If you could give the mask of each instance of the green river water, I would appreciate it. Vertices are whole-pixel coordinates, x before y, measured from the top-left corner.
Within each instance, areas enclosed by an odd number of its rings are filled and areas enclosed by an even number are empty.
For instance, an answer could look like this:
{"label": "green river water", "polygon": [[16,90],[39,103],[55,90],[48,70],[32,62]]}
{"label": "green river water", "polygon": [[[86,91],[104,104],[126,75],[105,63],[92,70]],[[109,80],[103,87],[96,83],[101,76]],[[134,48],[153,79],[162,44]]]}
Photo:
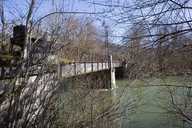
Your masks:
{"label": "green river water", "polygon": [[[185,128],[189,127],[187,123],[179,116],[172,112],[173,108],[172,107],[170,95],[170,91],[175,93],[173,94],[175,98],[179,101],[176,102],[182,102],[183,104],[183,101],[186,97],[187,91],[188,93],[190,88],[181,87],[184,86],[192,86],[192,82],[190,77],[185,78],[179,77],[169,77],[161,79],[155,78],[143,80],[125,81],[122,80],[117,82],[118,89],[116,89],[116,95],[120,94],[122,95],[120,99],[121,103],[120,102],[121,108],[126,118],[122,117],[121,122],[121,128]],[[128,108],[124,107],[128,102],[133,100],[134,104],[134,107],[132,111],[130,110],[125,110]],[[124,92],[123,94],[121,93]]]}
{"label": "green river water", "polygon": [[[74,123],[83,122],[82,125],[87,121],[89,126],[92,119],[94,120],[92,128],[97,128],[101,127],[110,128],[190,128],[190,125],[184,121],[182,117],[175,113],[173,107],[171,103],[171,99],[170,94],[172,94],[178,104],[182,104],[189,101],[189,106],[187,103],[185,108],[191,110],[192,98],[192,77],[173,77],[169,77],[157,78],[151,78],[140,80],[116,80],[117,88],[112,90],[86,89],[83,84],[79,84],[83,86],[76,85],[78,87],[71,89],[65,87],[70,87],[76,84],[70,82],[65,84],[63,89],[60,89],[61,93],[62,94],[58,104],[60,109],[59,124],[73,125]],[[107,123],[108,117],[99,118],[105,110],[111,110],[111,103],[117,103],[118,109],[115,111],[120,113],[120,116],[116,118],[115,116],[110,116],[109,119],[113,118],[113,122],[114,126],[112,126],[112,123]],[[113,111],[112,113],[108,113],[109,115],[113,115]],[[186,98],[187,94],[190,97]]]}

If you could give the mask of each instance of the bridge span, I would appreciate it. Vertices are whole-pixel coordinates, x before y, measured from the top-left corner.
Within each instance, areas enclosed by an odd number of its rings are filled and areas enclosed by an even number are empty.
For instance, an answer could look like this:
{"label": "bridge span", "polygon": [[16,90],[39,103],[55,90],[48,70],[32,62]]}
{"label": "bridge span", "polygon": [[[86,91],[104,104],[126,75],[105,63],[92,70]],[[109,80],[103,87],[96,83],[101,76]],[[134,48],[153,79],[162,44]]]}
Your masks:
{"label": "bridge span", "polygon": [[[110,85],[106,87],[111,88],[116,88],[115,77],[115,68],[123,67],[121,66],[123,65],[119,62],[113,62],[112,60],[112,56],[110,56],[110,58],[108,62],[76,62],[69,64],[58,64],[58,69],[57,74],[58,72],[58,78],[60,79],[73,77],[77,77],[82,75],[81,79],[83,80],[84,79],[89,78],[93,80],[93,81],[99,81],[97,80],[103,81],[107,80],[110,84]],[[101,83],[101,82],[100,86],[104,86],[102,84],[106,82]],[[97,87],[99,87],[98,84]],[[106,80],[101,80],[104,79]],[[93,79],[94,77],[94,80]]]}
{"label": "bridge span", "polygon": [[59,64],[58,67],[58,76],[62,78],[63,77],[70,77],[78,75],[80,75],[88,73],[100,71],[112,68],[120,67],[122,65],[118,62],[114,62],[111,64],[107,62],[73,62],[75,63],[67,64]]}

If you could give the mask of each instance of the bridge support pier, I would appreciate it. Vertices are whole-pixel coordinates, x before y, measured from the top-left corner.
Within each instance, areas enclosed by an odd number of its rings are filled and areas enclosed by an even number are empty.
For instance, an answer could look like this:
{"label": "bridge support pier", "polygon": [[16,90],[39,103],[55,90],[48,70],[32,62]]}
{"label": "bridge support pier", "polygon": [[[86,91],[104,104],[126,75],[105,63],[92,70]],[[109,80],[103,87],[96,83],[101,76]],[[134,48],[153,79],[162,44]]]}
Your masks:
{"label": "bridge support pier", "polygon": [[110,56],[110,70],[111,82],[110,81],[111,85],[111,89],[113,89],[117,88],[116,84],[115,75],[115,68],[113,67],[112,56],[111,54]]}

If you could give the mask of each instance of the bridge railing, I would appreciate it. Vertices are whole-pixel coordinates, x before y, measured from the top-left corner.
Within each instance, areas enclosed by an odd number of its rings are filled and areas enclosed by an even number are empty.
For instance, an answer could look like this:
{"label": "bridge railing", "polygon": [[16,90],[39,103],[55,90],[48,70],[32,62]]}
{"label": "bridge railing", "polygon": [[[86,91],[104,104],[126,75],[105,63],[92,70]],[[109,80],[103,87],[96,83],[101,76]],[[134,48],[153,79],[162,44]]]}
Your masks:
{"label": "bridge railing", "polygon": [[[86,73],[94,72],[104,70],[111,68],[110,67],[108,62],[73,62],[75,63],[67,64],[61,64],[57,65],[57,64],[51,66],[50,71],[47,71],[47,73],[52,73],[57,72],[60,77],[68,77],[72,76],[79,75]],[[10,68],[5,68],[5,72],[6,73],[2,74],[2,69],[0,66],[0,80],[7,79],[15,78],[14,77],[15,73],[12,72],[14,71],[10,71]],[[38,74],[40,66],[36,66],[36,65],[33,67],[31,67],[30,72],[30,76],[34,76]],[[112,65],[113,67],[117,67],[121,66],[121,63],[117,62],[113,62]],[[14,70],[14,68],[11,69]]]}
{"label": "bridge railing", "polygon": [[[58,70],[61,70],[57,72],[61,73],[59,75],[62,77],[68,77],[82,74],[87,73],[99,71],[107,69],[111,68],[110,67],[108,62],[99,63],[97,62],[73,62],[75,63],[67,64],[59,64],[59,66]],[[112,63],[112,66],[115,67],[119,67],[120,65],[120,63],[119,62],[116,62]]]}

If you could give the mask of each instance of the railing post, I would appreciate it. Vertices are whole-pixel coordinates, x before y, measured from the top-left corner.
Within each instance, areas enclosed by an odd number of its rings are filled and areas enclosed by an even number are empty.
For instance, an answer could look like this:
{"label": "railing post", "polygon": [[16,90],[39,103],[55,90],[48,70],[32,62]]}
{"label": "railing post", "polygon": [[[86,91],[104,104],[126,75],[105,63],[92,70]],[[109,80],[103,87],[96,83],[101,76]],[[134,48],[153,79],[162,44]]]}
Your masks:
{"label": "railing post", "polygon": [[62,77],[61,64],[59,62],[57,68],[58,68],[57,71],[58,75],[58,79],[60,79]]}
{"label": "railing post", "polygon": [[102,71],[103,69],[103,61],[102,63]]}
{"label": "railing post", "polygon": [[91,62],[91,70],[93,73],[93,62]]}
{"label": "railing post", "polygon": [[73,63],[74,65],[74,75],[77,75],[77,68],[76,70],[77,67],[75,62]]}
{"label": "railing post", "polygon": [[86,62],[84,62],[84,73],[86,73]]}

